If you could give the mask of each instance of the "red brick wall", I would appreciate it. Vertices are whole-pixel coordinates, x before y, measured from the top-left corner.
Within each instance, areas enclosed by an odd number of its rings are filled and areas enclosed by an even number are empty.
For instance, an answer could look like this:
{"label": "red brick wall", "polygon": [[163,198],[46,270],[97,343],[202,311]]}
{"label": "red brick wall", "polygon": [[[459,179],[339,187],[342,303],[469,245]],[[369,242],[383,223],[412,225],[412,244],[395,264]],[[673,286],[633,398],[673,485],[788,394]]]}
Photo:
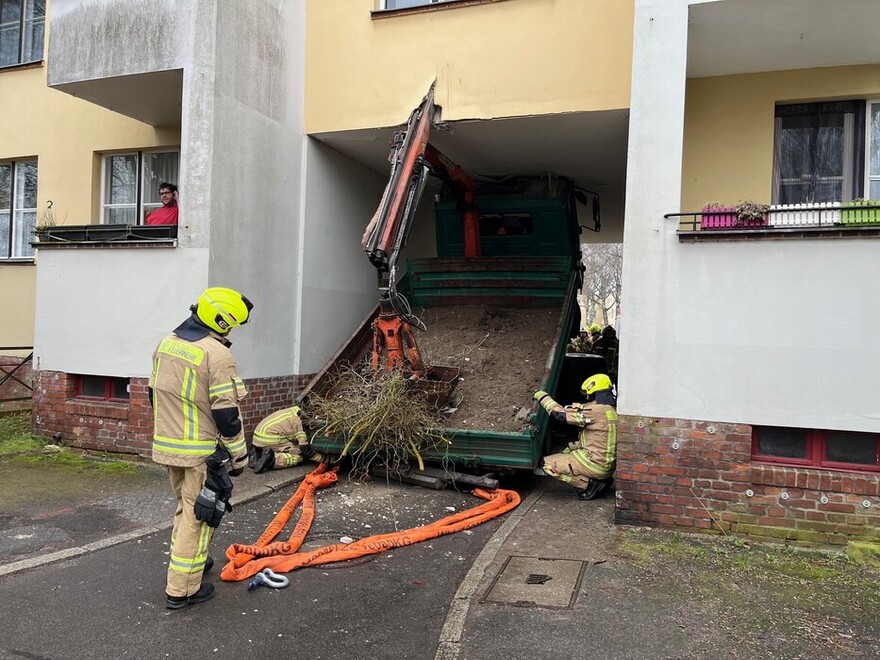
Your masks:
{"label": "red brick wall", "polygon": [[[133,378],[130,382],[130,401],[126,403],[88,401],[75,398],[75,376],[60,372],[40,371],[36,375],[32,414],[34,434],[47,439],[53,439],[78,448],[149,456],[153,431],[152,411],[148,398],[147,378]],[[296,392],[308,380],[309,376],[283,376],[245,380],[249,395],[243,401],[242,414],[246,436],[250,438],[257,423],[265,416],[278,409],[292,404]]]}
{"label": "red brick wall", "polygon": [[795,541],[803,543],[844,545],[849,540],[880,540],[880,476],[809,468],[792,468],[751,462],[751,426],[698,421],[621,416],[619,422],[618,466],[615,476],[617,495],[616,522],[627,524],[644,524]]}

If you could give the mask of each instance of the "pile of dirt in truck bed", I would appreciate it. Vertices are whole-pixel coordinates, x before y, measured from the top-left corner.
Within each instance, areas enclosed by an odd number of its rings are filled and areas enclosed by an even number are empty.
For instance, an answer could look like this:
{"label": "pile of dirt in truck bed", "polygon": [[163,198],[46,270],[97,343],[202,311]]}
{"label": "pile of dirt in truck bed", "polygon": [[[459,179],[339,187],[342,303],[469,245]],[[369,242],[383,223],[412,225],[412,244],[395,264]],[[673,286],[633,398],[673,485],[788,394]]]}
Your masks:
{"label": "pile of dirt in truck bed", "polygon": [[453,307],[436,307],[414,310],[427,327],[425,332],[415,331],[416,340],[426,365],[459,367],[461,371],[457,390],[462,397],[456,411],[449,416],[448,427],[518,433],[526,427],[526,422],[516,414],[524,407],[528,410],[532,404],[531,394],[540,384],[561,312],[558,308],[521,308],[481,305],[464,305]]}

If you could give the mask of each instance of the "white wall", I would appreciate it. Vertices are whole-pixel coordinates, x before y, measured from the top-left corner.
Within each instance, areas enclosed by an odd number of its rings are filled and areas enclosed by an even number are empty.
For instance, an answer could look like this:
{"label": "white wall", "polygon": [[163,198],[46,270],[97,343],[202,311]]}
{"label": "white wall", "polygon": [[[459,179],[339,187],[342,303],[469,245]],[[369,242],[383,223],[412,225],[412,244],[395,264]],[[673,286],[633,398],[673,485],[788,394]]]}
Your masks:
{"label": "white wall", "polygon": [[111,249],[86,251],[101,258],[81,259],[83,249],[41,249],[38,255],[35,345],[35,366],[40,369],[81,374],[145,377],[150,375],[152,353],[159,341],[190,314],[189,309],[206,285],[207,249]]}
{"label": "white wall", "polygon": [[57,82],[139,73],[171,67],[183,68],[180,183],[182,194],[178,248],[163,250],[44,250],[39,254],[35,346],[41,369],[135,377],[149,374],[149,357],[158,340],[187,316],[189,306],[206,286],[228,286],[241,291],[256,303],[251,322],[231,334],[242,377],[266,377],[296,373],[295,354],[301,261],[299,233],[304,191],[302,126],[304,75],[305,1],[245,0],[233,2],[119,0],[86,4],[72,0],[56,0],[49,65]]}
{"label": "white wall", "polygon": [[387,179],[373,172],[313,139],[309,139],[307,145],[307,166],[303,245],[302,300],[297,374],[317,372],[377,303],[378,299],[376,270],[370,263],[361,246],[362,235],[378,205]]}
{"label": "white wall", "polygon": [[192,61],[194,43],[202,56],[214,42],[213,30],[205,30],[204,20],[211,20],[213,3],[195,0],[52,0],[48,12],[52,30],[49,42],[48,78],[50,85],[68,82],[176,69]]}
{"label": "white wall", "polygon": [[[209,102],[214,106],[209,148],[212,158],[207,164],[212,190],[205,200],[209,208],[210,244],[209,283],[239,288],[255,305],[251,323],[236,331],[236,356],[244,377],[265,377],[297,373],[294,354],[298,331],[296,318],[301,262],[299,239],[304,191],[302,116],[303,111],[305,2],[250,1],[218,4],[215,86]],[[190,145],[198,144],[198,136],[191,130]],[[197,157],[191,153],[189,163]]]}
{"label": "white wall", "polygon": [[637,0],[636,7],[626,212],[624,234],[623,321],[626,326],[621,345],[619,410],[621,414],[787,426],[880,432],[880,399],[876,396],[880,349],[873,333],[880,323],[880,308],[869,285],[880,276],[875,239],[795,240],[679,243],[674,220],[663,220],[663,214],[680,211],[680,199],[688,0]]}

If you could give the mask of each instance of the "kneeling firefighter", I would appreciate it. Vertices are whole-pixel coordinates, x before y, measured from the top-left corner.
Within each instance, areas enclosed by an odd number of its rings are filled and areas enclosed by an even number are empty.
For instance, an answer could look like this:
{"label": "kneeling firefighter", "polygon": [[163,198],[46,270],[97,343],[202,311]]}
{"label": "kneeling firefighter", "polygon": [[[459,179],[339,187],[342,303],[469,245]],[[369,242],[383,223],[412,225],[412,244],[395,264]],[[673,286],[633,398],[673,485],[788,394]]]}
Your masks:
{"label": "kneeling firefighter", "polygon": [[211,569],[213,561],[208,555],[208,547],[213,531],[226,511],[232,488],[231,476],[239,476],[247,463],[247,452],[238,402],[247,393],[237,371],[227,336],[232,328],[247,323],[253,306],[247,298],[233,289],[213,287],[205,290],[191,308],[192,315],[161,341],[153,354],[153,366],[149,384],[154,416],[153,461],[167,467],[171,486],[177,501],[173,524],[166,588],[166,608],[177,609],[206,601],[214,595],[214,585],[202,582],[203,572]]}
{"label": "kneeling firefighter", "polygon": [[569,443],[568,447],[560,453],[549,455],[544,458],[543,470],[546,474],[581,490],[577,497],[583,500],[595,499],[607,493],[613,484],[612,475],[616,467],[617,425],[616,401],[609,376],[601,373],[588,378],[582,383],[581,390],[587,400],[586,404],[574,403],[566,407],[561,406],[546,392],[539,390],[534,393],[534,399],[540,403],[553,420],[580,428],[577,441]]}
{"label": "kneeling firefighter", "polygon": [[276,411],[265,418],[257,425],[253,435],[253,446],[263,451],[254,463],[254,470],[257,474],[274,469],[282,469],[299,465],[305,458],[319,464],[325,460],[324,454],[315,451],[309,443],[300,418],[302,411],[298,405]]}

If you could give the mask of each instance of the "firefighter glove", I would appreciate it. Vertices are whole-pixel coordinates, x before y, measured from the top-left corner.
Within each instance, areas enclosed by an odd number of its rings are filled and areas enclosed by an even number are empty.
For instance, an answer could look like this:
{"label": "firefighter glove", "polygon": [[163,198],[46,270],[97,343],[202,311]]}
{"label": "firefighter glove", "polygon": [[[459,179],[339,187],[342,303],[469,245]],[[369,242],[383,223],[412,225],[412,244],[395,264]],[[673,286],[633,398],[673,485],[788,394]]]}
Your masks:
{"label": "firefighter glove", "polygon": [[315,453],[313,447],[309,444],[303,444],[299,446],[300,454],[307,459],[311,458]]}
{"label": "firefighter glove", "polygon": [[215,528],[219,525],[222,518],[226,511],[226,503],[222,500],[218,498],[217,493],[204,486],[195,501],[194,508],[195,517],[199,520],[205,523],[210,527]]}

